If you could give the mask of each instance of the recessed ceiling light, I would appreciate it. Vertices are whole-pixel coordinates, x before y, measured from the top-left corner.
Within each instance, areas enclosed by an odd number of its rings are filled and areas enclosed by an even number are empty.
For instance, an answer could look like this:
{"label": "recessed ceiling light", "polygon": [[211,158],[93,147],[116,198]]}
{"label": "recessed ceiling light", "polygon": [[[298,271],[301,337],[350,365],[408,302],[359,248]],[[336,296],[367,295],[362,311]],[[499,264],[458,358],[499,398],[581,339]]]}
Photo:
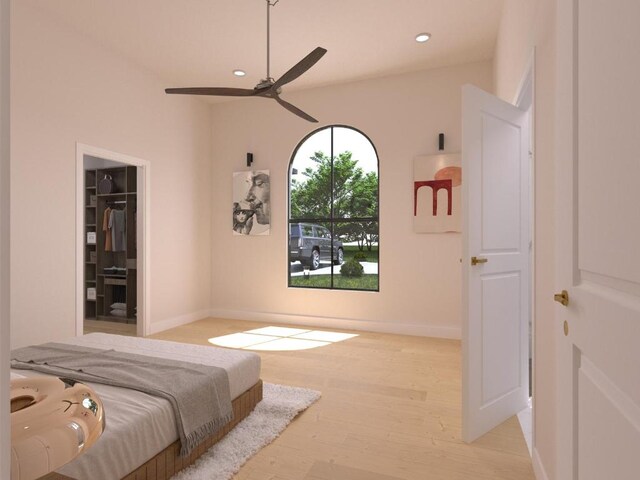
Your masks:
{"label": "recessed ceiling light", "polygon": [[246,75],[246,72],[242,70],[238,69],[232,71],[235,76],[242,77]]}
{"label": "recessed ceiling light", "polygon": [[431,37],[431,34],[429,33],[424,32],[419,34],[415,37],[415,40],[420,43],[424,43],[428,41]]}

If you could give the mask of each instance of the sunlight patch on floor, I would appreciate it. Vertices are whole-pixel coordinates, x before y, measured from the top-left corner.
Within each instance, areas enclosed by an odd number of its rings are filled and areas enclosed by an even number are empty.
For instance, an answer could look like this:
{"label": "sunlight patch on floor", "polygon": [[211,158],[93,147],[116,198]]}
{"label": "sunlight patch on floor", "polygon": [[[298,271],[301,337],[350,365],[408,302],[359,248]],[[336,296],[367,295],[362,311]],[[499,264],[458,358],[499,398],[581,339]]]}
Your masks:
{"label": "sunlight patch on floor", "polygon": [[311,340],[304,340],[292,338],[283,338],[259,344],[249,348],[253,350],[270,351],[288,351],[305,350],[325,346],[331,344],[328,342],[319,342]]}
{"label": "sunlight patch on floor", "polygon": [[338,332],[310,330],[282,327],[270,326],[233,334],[210,338],[208,342],[217,346],[241,349],[265,351],[286,351],[305,350],[325,346],[352,338],[359,335]]}
{"label": "sunlight patch on floor", "polygon": [[245,333],[257,334],[264,335],[273,335],[281,337],[287,337],[307,332],[310,330],[295,328],[282,327],[268,326],[270,327],[265,327],[246,331]]}
{"label": "sunlight patch on floor", "polygon": [[234,348],[243,348],[278,339],[279,337],[260,335],[256,335],[245,333],[236,333],[234,334],[226,335],[209,339],[209,342],[218,346]]}

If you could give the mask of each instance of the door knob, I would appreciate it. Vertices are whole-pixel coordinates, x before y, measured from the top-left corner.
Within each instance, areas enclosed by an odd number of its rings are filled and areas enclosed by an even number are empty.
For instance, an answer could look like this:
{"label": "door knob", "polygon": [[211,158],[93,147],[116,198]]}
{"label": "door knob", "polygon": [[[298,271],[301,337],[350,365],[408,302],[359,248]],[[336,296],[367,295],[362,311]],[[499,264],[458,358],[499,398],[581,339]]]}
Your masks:
{"label": "door knob", "polygon": [[488,261],[488,259],[487,258],[477,257],[473,256],[472,258],[471,256],[471,265],[475,266],[475,265],[487,263]]}
{"label": "door knob", "polygon": [[569,302],[569,296],[567,291],[563,290],[560,294],[556,294],[554,295],[554,299],[555,301],[560,303],[564,306],[568,306]]}

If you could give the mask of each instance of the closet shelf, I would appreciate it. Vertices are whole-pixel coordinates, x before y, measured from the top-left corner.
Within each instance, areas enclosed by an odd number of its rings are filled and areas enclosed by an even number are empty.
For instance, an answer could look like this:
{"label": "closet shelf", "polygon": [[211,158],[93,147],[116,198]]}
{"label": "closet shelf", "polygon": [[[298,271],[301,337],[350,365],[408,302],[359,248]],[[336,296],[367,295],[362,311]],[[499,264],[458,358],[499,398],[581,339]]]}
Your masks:
{"label": "closet shelf", "polygon": [[86,186],[86,189],[96,189],[96,186],[94,185],[92,186]]}
{"label": "closet shelf", "polygon": [[96,227],[96,224],[87,224],[84,226],[89,227]]}

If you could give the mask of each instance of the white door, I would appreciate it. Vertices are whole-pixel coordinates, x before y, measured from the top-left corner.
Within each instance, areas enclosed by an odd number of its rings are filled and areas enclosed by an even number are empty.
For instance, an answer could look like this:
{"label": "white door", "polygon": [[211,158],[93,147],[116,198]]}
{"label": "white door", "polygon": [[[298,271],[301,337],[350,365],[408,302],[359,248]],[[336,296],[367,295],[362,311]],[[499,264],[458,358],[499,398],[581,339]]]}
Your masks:
{"label": "white door", "polygon": [[640,478],[640,122],[640,66],[638,52],[640,41],[640,2],[636,0],[561,0],[558,5],[558,145],[556,191],[557,219],[557,290],[568,290],[568,306],[557,305],[556,315],[558,368],[558,431],[557,478],[571,480],[628,480]]}
{"label": "white door", "polygon": [[463,91],[463,258],[463,440],[471,442],[526,407],[528,396],[528,341],[529,296],[530,187],[528,113],[473,86],[464,86]]}

